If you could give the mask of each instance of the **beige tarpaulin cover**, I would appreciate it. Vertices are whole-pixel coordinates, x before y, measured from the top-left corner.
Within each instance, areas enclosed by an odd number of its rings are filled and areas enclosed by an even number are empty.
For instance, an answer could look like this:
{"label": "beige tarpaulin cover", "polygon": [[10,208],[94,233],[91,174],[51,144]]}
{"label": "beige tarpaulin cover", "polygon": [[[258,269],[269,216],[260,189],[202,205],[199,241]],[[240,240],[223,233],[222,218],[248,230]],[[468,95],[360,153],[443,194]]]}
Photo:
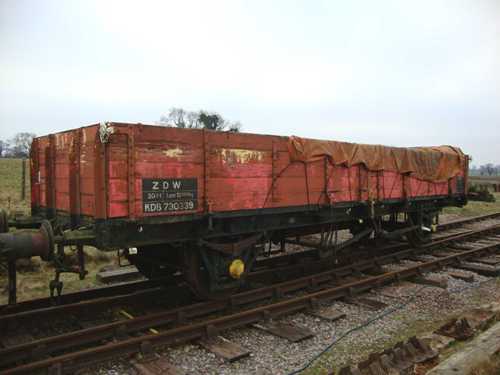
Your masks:
{"label": "beige tarpaulin cover", "polygon": [[363,164],[369,171],[393,171],[401,173],[408,173],[415,177],[432,182],[443,182],[455,176],[463,169],[465,156],[459,148],[449,146],[404,148],[350,143],[346,142],[317,140],[291,136],[289,140],[289,150],[292,161],[300,161],[305,162],[318,160],[327,157],[332,164],[349,166]]}

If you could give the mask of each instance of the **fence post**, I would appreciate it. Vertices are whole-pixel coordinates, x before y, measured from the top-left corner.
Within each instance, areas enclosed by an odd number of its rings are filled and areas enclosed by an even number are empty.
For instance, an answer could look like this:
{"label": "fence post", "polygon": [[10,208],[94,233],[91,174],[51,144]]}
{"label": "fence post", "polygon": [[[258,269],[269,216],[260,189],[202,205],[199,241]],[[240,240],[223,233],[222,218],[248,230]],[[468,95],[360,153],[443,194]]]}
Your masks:
{"label": "fence post", "polygon": [[21,196],[21,200],[24,201],[26,197],[26,160],[24,157],[22,160],[22,179]]}

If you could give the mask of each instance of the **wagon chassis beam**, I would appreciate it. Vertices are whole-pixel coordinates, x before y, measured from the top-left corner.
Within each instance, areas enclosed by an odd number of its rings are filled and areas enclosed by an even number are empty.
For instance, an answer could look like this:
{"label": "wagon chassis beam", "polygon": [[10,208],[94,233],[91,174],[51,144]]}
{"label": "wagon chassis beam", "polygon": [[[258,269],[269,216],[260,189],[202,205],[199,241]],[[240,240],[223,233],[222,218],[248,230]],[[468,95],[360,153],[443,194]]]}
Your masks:
{"label": "wagon chassis beam", "polygon": [[[19,302],[14,305],[0,305],[0,328],[2,325],[2,315],[11,314],[22,312],[28,312],[30,317],[40,309],[49,307],[52,309],[58,309],[62,308],[66,305],[82,301],[89,302],[95,298],[116,296],[120,296],[142,290],[157,287],[165,280],[162,279],[153,279],[151,280],[141,281],[129,284],[112,286],[102,288],[86,290],[62,295],[56,306],[53,305],[54,301],[49,298],[41,298]],[[315,250],[304,250],[299,253],[291,253],[283,256],[261,259],[257,264],[258,267],[276,267],[283,263],[283,259],[286,258],[287,264],[297,263],[298,255],[313,259]],[[437,230],[442,231],[457,228],[463,225],[490,219],[494,219],[500,216],[499,212],[491,214],[482,215],[469,218],[461,219],[439,224]],[[401,251],[407,248],[399,244],[386,246],[378,250],[386,254],[390,251]],[[312,247],[308,244],[304,244],[305,247]],[[26,320],[31,320],[27,317]]]}
{"label": "wagon chassis beam", "polygon": [[240,256],[241,252],[248,248],[253,246],[259,242],[262,238],[264,234],[257,234],[236,242],[226,243],[220,243],[212,241],[203,240],[203,239],[199,241],[199,244],[208,248],[214,250],[223,254],[235,257]]}

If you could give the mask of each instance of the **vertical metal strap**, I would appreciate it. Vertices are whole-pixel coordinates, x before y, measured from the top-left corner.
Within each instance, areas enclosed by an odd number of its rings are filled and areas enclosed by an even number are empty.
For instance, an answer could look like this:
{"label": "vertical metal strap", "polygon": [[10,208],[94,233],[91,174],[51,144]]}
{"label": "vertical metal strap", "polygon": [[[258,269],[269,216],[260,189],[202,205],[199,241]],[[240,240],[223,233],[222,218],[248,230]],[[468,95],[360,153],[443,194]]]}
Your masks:
{"label": "vertical metal strap", "polygon": [[376,171],[376,196],[378,201],[380,201],[380,171]]}
{"label": "vertical metal strap", "polygon": [[408,190],[406,174],[402,174],[402,185],[403,195],[403,199],[408,200],[409,196],[409,192]]}
{"label": "vertical metal strap", "polygon": [[326,155],[323,159],[324,177],[324,189],[325,203],[327,203],[329,202],[328,191],[328,163]]}
{"label": "vertical metal strap", "polygon": [[130,125],[127,130],[127,153],[128,157],[127,161],[128,165],[128,204],[129,218],[133,219],[136,217],[135,202],[136,198],[135,181],[135,129],[134,125]]}
{"label": "vertical metal strap", "polygon": [[371,201],[373,197],[372,196],[371,184],[370,182],[371,178],[370,171],[369,172],[368,168],[364,168],[366,171],[366,184],[367,196],[367,200]]}
{"label": "vertical metal strap", "polygon": [[208,142],[205,129],[202,129],[203,155],[203,185],[204,191],[203,195],[204,199],[204,209],[207,214],[211,211],[210,206],[208,198]]}
{"label": "vertical metal strap", "polygon": [[45,160],[46,176],[46,202],[47,214],[48,218],[52,218],[55,216],[56,208],[56,194],[55,171],[55,159],[56,155],[55,150],[55,138],[54,134],[49,134],[49,144],[46,150]]}
{"label": "vertical metal strap", "polygon": [[304,163],[305,179],[306,187],[307,201],[308,207],[310,204],[310,199],[309,188],[308,171],[308,165],[305,161]]}
{"label": "vertical metal strap", "polygon": [[352,193],[351,174],[351,166],[347,166],[348,183],[349,199],[351,201],[353,201]]}
{"label": "vertical metal strap", "polygon": [[106,158],[106,143],[103,144],[100,140],[99,131],[97,128],[97,133],[95,139],[94,168],[95,172],[94,177],[95,212],[95,219],[107,219],[107,181],[106,177],[107,175],[106,171],[108,164]]}
{"label": "vertical metal strap", "polygon": [[271,201],[273,206],[274,206],[275,198],[274,192],[275,168],[276,170],[275,162],[277,158],[276,148],[274,140],[272,140],[272,162],[271,181]]}
{"label": "vertical metal strap", "polygon": [[358,201],[361,201],[362,197],[362,186],[361,169],[361,165],[358,165]]}
{"label": "vertical metal strap", "polygon": [[469,163],[470,159],[469,155],[465,155],[463,166],[464,170],[464,188],[463,193],[466,197],[467,193],[469,184]]}
{"label": "vertical metal strap", "polygon": [[74,229],[80,225],[81,209],[81,190],[80,183],[81,185],[80,172],[81,148],[81,138],[82,128],[80,128],[73,133],[74,135],[72,149],[70,152],[70,171],[69,182],[70,210],[72,226]]}
{"label": "vertical metal strap", "polygon": [[31,203],[31,214],[34,215],[38,212],[41,197],[40,194],[40,166],[39,162],[40,158],[40,154],[38,138],[34,138],[30,152],[30,169]]}

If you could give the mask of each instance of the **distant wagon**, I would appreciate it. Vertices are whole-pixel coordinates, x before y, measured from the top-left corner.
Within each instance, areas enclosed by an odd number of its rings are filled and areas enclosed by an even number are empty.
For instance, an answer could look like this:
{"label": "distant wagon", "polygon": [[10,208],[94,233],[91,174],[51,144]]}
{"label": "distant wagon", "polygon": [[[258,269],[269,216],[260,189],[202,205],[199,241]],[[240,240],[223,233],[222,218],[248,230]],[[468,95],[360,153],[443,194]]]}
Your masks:
{"label": "distant wagon", "polygon": [[32,222],[48,221],[54,234],[50,240],[35,246],[33,253],[43,253],[47,259],[56,257],[50,241],[60,245],[91,245],[103,250],[121,250],[146,277],[166,277],[180,273],[201,297],[208,298],[233,291],[242,284],[265,243],[283,244],[290,238],[320,233],[318,256],[325,257],[332,255],[340,245],[333,240],[335,231],[349,229],[352,234],[351,243],[369,237],[405,237],[414,244],[425,242],[437,220],[438,211],[444,206],[460,206],[466,204],[468,159],[460,149],[451,146],[402,148],[288,137],[121,123],[103,123],[37,138],[33,141],[31,156]]}

